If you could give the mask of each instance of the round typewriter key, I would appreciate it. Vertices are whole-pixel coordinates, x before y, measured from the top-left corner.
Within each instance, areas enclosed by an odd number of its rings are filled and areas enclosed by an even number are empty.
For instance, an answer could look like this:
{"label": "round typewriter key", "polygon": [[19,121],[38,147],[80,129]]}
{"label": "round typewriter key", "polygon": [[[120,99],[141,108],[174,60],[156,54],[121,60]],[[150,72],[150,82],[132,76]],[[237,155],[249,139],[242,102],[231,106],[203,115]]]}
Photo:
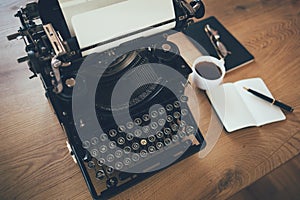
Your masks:
{"label": "round typewriter key", "polygon": [[113,177],[109,179],[106,181],[106,184],[107,188],[112,188],[117,186],[118,182],[118,181],[116,177]]}
{"label": "round typewriter key", "polygon": [[132,129],[134,127],[134,123],[132,122],[128,122],[126,125],[126,126],[128,129]]}
{"label": "round typewriter key", "polygon": [[140,147],[141,146],[137,143],[133,143],[132,146],[133,151],[134,150],[138,150]]}
{"label": "round typewriter key", "polygon": [[101,145],[99,149],[101,153],[103,153],[107,152],[107,148],[108,149],[106,145],[102,145],[102,147]]}
{"label": "round typewriter key", "polygon": [[186,126],[186,122],[183,120],[182,119],[179,123],[180,128],[181,127],[185,127]]}
{"label": "round typewriter key", "polygon": [[125,126],[121,125],[119,127],[118,125],[118,130],[121,134],[121,132],[125,132],[126,129]]}
{"label": "round typewriter key", "polygon": [[173,121],[173,117],[170,115],[168,115],[167,118],[167,122],[169,122],[169,123]]}
{"label": "round typewriter key", "polygon": [[140,153],[140,156],[144,158],[147,157],[148,153],[146,150],[142,150]]}
{"label": "round typewriter key", "polygon": [[91,156],[93,157],[97,157],[99,155],[99,151],[97,149],[93,149],[92,151],[91,149]]}
{"label": "round typewriter key", "polygon": [[124,150],[125,154],[129,154],[131,152],[131,148],[129,146],[125,146],[127,147],[124,147]]}
{"label": "round typewriter key", "polygon": [[156,122],[152,122],[150,125],[153,130],[157,129],[158,128],[158,124]]}
{"label": "round typewriter key", "polygon": [[142,135],[142,131],[140,129],[136,129],[138,130],[135,130],[134,135],[137,137],[141,137]]}
{"label": "round typewriter key", "polygon": [[172,104],[168,104],[166,107],[167,112],[168,111],[172,111],[173,109],[173,105]]}
{"label": "round typewriter key", "polygon": [[157,138],[162,138],[164,135],[162,131],[158,131],[156,134]]}
{"label": "round typewriter key", "polygon": [[156,150],[157,149],[153,146],[149,146],[148,149],[149,153],[154,153]]}
{"label": "round typewriter key", "polygon": [[90,148],[90,142],[89,141],[85,141],[82,143],[82,147],[85,149],[86,149]]}
{"label": "round typewriter key", "polygon": [[160,107],[158,111],[159,113],[161,115],[165,114],[166,110],[162,107],[161,108]]}
{"label": "round typewriter key", "polygon": [[144,114],[143,117],[142,117],[145,122],[147,122],[151,119],[150,118],[148,114]]}
{"label": "round typewriter key", "polygon": [[126,166],[130,165],[132,162],[130,158],[125,158],[124,161],[123,161]]}
{"label": "round typewriter key", "polygon": [[182,116],[187,116],[188,112],[188,110],[186,109],[182,109],[181,112]]}
{"label": "round typewriter key", "polygon": [[165,145],[167,146],[171,144],[172,142],[170,138],[166,138],[164,141]]}
{"label": "round typewriter key", "polygon": [[185,132],[181,131],[179,131],[178,134],[180,138],[182,138],[186,137],[186,136]]}
{"label": "round typewriter key", "polygon": [[110,166],[106,168],[106,172],[109,174],[112,174],[114,172],[114,168],[111,166]]}
{"label": "round typewriter key", "polygon": [[109,147],[110,149],[114,149],[118,146],[117,145],[115,141],[111,141],[110,143],[109,141]]}
{"label": "round typewriter key", "polygon": [[172,131],[176,132],[177,130],[178,132],[178,128],[179,128],[177,124],[172,124],[171,127]]}
{"label": "round typewriter key", "polygon": [[100,158],[97,163],[99,166],[103,166],[105,163],[105,159],[104,158]]}
{"label": "round typewriter key", "polygon": [[184,95],[183,94],[180,98],[181,102],[185,102],[184,103],[188,101],[188,97]]}
{"label": "round typewriter key", "polygon": [[118,149],[115,153],[115,157],[117,158],[121,158],[123,154],[123,151],[119,150]]}
{"label": "round typewriter key", "polygon": [[105,178],[105,174],[103,170],[100,170],[96,172],[96,178],[99,180],[103,180]]}
{"label": "round typewriter key", "polygon": [[91,140],[91,144],[94,145],[96,145],[99,141],[99,140],[97,137],[93,137]]}
{"label": "round typewriter key", "polygon": [[148,135],[148,139],[150,142],[154,142],[156,139],[154,135],[150,135],[149,137]]}
{"label": "round typewriter key", "polygon": [[164,145],[163,144],[162,142],[158,142],[156,145],[157,150],[158,149],[162,149]]}
{"label": "round typewriter key", "polygon": [[123,137],[119,137],[117,140],[117,142],[119,145],[123,145],[125,143],[125,139]]}
{"label": "round typewriter key", "polygon": [[171,134],[171,132],[172,132],[170,128],[164,128],[164,133],[167,135]]}
{"label": "round typewriter key", "polygon": [[195,128],[192,126],[187,126],[186,131],[188,135],[190,135],[195,133]]}
{"label": "round typewriter key", "polygon": [[149,133],[150,131],[150,127],[149,126],[146,126],[142,127],[143,132],[145,133]]}
{"label": "round typewriter key", "polygon": [[142,120],[140,118],[136,118],[134,121],[135,124],[139,126],[140,125],[142,124]]}
{"label": "round typewriter key", "polygon": [[141,145],[145,146],[146,144],[147,146],[147,140],[143,139],[140,141]]}
{"label": "round typewriter key", "polygon": [[117,131],[114,129],[110,130],[109,133],[110,137],[115,137],[117,135]]}
{"label": "round typewriter key", "polygon": [[123,164],[122,162],[117,162],[115,165],[115,169],[120,170],[122,169],[124,165]]}
{"label": "round typewriter key", "polygon": [[132,155],[132,160],[135,162],[139,161],[140,157],[139,154],[136,153]]}
{"label": "round typewriter key", "polygon": [[175,112],[174,114],[174,118],[177,119],[179,119],[181,115],[179,112]]}
{"label": "round typewriter key", "polygon": [[176,108],[180,108],[181,104],[179,101],[175,101],[174,104],[175,109]]}
{"label": "round typewriter key", "polygon": [[88,168],[93,169],[91,168],[95,168],[95,163],[93,161],[89,161],[88,164]]}
{"label": "round typewriter key", "polygon": [[113,154],[111,154],[107,155],[107,158],[106,158],[108,162],[113,162],[115,157],[114,156]]}
{"label": "round typewriter key", "polygon": [[158,122],[159,126],[163,127],[165,125],[166,121],[165,119],[159,119]]}
{"label": "round typewriter key", "polygon": [[179,139],[178,135],[173,135],[172,137],[172,141],[175,142],[177,142]]}
{"label": "round typewriter key", "polygon": [[152,111],[151,114],[152,119],[153,118],[157,118],[158,116],[158,112],[156,111]]}
{"label": "round typewriter key", "polygon": [[126,136],[126,138],[129,142],[130,141],[134,139],[134,135],[132,133],[128,133]]}
{"label": "round typewriter key", "polygon": [[108,138],[107,134],[101,134],[100,136],[100,140],[103,142],[107,141],[108,139]]}

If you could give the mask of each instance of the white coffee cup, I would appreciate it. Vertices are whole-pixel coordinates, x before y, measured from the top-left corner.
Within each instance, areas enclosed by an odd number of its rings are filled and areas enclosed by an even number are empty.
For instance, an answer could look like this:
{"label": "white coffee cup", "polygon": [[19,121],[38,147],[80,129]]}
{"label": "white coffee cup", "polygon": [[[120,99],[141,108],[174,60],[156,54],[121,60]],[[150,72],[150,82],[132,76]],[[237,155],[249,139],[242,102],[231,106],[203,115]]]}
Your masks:
{"label": "white coffee cup", "polygon": [[[216,87],[222,83],[224,77],[226,72],[224,63],[225,64],[224,60],[220,60],[214,57],[210,56],[199,56],[194,62],[192,68],[193,71],[192,76],[192,80],[195,85],[199,88],[203,90],[209,90],[215,87]],[[196,67],[197,66],[202,63],[210,63],[214,64],[214,67],[218,67],[219,68],[220,76],[215,79],[209,79],[205,77],[202,76],[197,72]]]}

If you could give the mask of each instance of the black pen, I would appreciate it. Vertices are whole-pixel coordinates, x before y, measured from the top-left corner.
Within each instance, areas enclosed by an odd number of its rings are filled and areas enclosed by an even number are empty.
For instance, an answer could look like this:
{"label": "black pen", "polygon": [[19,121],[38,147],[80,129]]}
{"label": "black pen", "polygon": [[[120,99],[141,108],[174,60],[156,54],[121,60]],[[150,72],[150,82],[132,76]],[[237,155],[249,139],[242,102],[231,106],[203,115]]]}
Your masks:
{"label": "black pen", "polygon": [[242,87],[246,90],[256,96],[264,100],[285,110],[291,112],[293,112],[294,109],[292,107],[285,104],[277,100],[273,99],[258,92],[248,88],[244,87]]}

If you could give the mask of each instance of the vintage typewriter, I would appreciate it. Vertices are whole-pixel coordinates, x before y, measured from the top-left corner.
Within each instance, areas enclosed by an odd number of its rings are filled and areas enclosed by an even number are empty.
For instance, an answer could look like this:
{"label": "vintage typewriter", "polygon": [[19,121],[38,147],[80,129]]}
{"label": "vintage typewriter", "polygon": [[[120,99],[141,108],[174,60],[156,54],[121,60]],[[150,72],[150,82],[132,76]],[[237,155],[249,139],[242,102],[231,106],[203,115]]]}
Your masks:
{"label": "vintage typewriter", "polygon": [[[25,42],[27,55],[18,59],[18,63],[28,61],[29,68],[33,73],[32,78],[39,76],[45,89],[45,93],[56,114],[59,121],[68,138],[67,145],[74,160],[79,166],[93,199],[106,199],[157,173],[165,168],[190,156],[204,148],[205,142],[201,133],[188,106],[188,97],[183,93],[188,84],[188,76],[192,72],[185,60],[180,56],[180,52],[177,46],[166,39],[168,35],[172,35],[175,31],[182,31],[190,25],[193,17],[200,18],[204,15],[204,5],[200,0],[194,0],[189,3],[183,0],[112,0],[79,1],[73,0],[41,0],[26,5],[18,10],[15,16],[19,18],[22,26],[17,33],[8,36],[9,41],[20,37]],[[170,66],[168,69],[161,66]]]}

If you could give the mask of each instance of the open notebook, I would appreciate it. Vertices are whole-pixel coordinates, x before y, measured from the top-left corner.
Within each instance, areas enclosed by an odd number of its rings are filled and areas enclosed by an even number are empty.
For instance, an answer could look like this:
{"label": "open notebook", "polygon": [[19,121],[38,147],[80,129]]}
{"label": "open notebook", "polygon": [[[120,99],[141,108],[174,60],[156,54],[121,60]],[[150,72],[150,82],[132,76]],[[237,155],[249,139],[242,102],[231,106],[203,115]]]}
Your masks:
{"label": "open notebook", "polygon": [[253,78],[234,82],[236,83],[226,83],[206,92],[215,110],[227,131],[230,132],[243,128],[251,126],[259,126],[270,123],[283,120],[286,118],[282,111],[278,107],[271,104],[257,97],[242,88],[245,87],[253,89],[272,98],[273,98],[270,92],[265,84],[262,79],[258,78]]}

